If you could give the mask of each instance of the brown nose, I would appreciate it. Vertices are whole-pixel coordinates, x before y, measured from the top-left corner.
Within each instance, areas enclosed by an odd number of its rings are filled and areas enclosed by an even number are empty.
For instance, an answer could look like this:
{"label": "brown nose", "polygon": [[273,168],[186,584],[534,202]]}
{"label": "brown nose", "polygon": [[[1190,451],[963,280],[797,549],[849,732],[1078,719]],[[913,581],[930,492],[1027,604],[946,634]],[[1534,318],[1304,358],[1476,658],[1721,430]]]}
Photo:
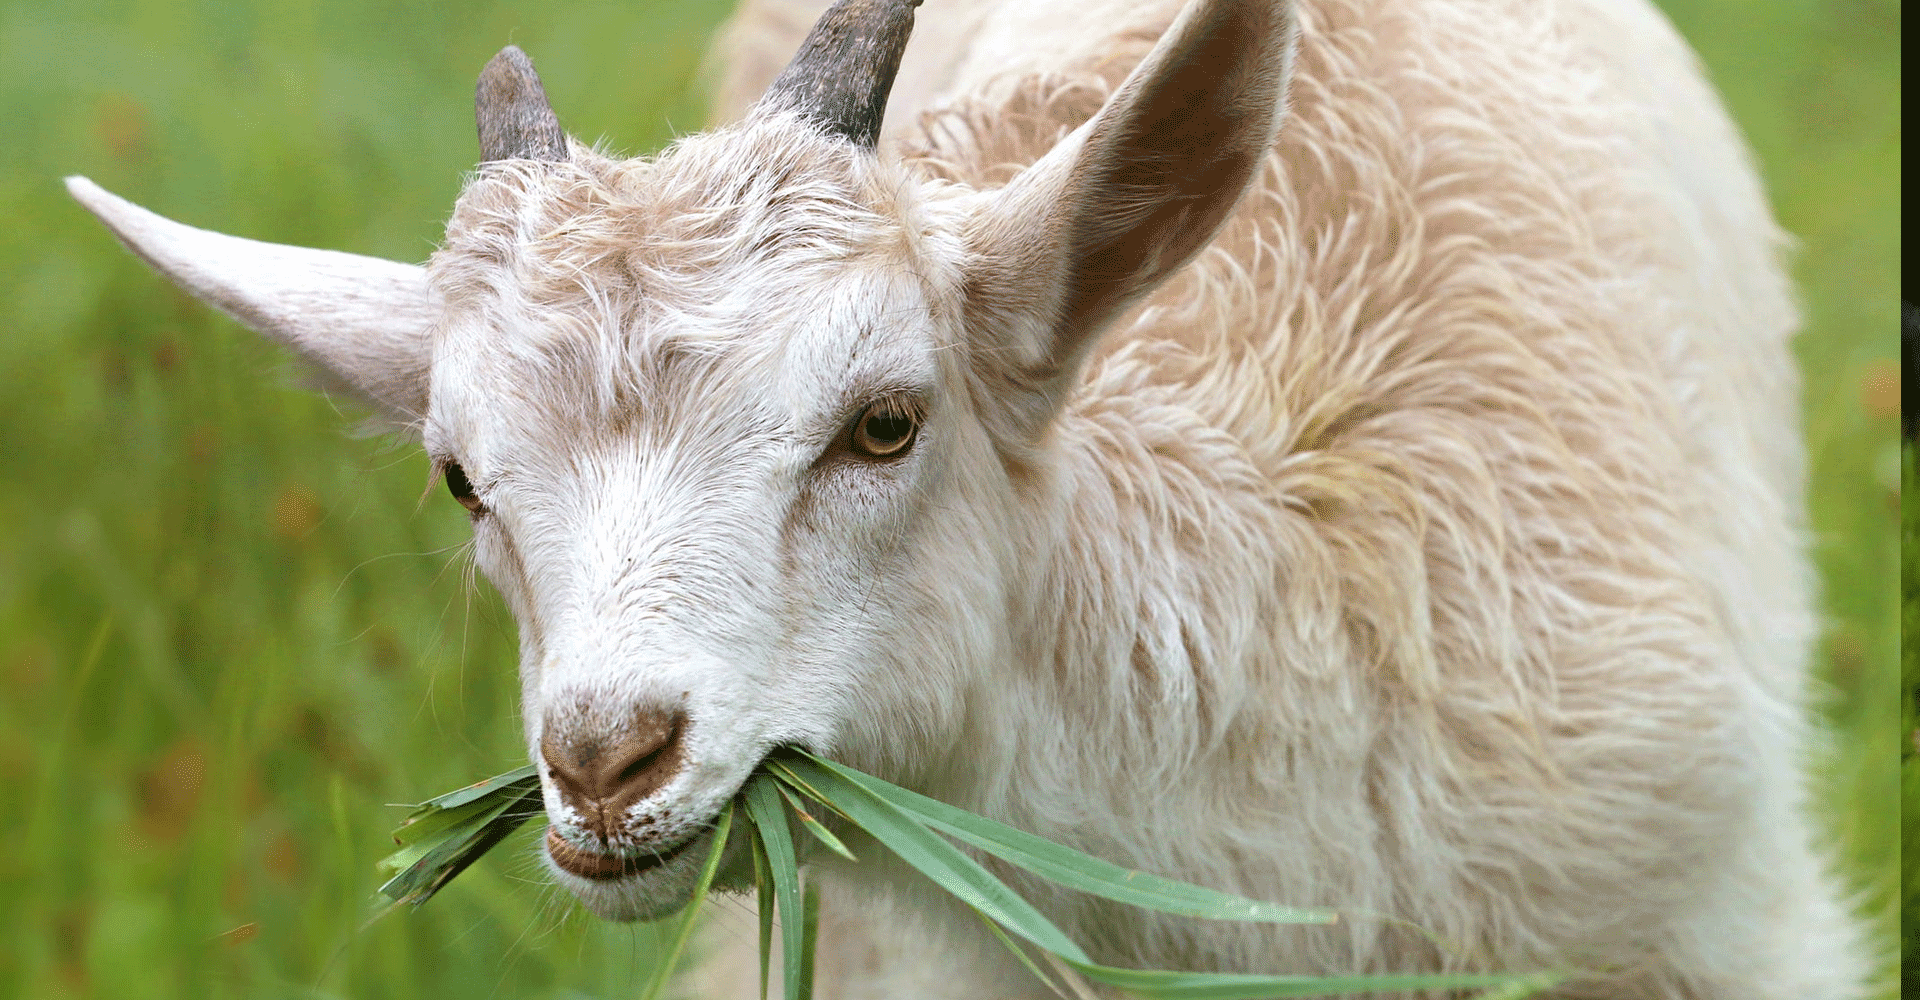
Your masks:
{"label": "brown nose", "polygon": [[627,809],[667,785],[684,763],[684,713],[644,709],[634,714],[627,726],[613,732],[588,730],[578,725],[570,727],[549,722],[542,737],[542,753],[550,776],[566,804],[575,809],[587,830],[605,841],[621,830]]}

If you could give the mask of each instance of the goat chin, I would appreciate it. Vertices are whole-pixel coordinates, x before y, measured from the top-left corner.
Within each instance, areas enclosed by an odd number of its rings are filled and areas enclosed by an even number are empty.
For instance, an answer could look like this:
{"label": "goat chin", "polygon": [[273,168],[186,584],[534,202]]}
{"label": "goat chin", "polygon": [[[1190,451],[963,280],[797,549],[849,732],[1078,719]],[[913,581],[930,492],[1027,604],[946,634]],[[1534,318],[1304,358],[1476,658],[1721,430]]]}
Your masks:
{"label": "goat chin", "polygon": [[[1311,973],[1573,969],[1555,997],[1838,1000],[1861,995],[1862,932],[1813,846],[1799,769],[1807,747],[1806,667],[1815,630],[1790,336],[1798,323],[1774,225],[1746,150],[1684,44],[1645,0],[958,0],[843,3],[803,40],[822,2],[748,0],[718,41],[720,126],[645,159],[613,159],[567,138],[527,55],[509,47],[482,72],[476,116],[486,153],[425,267],[239,240],[168,221],[74,178],[69,190],[158,271],[307,359],[428,450],[475,526],[475,557],[519,622],[526,746],[542,770],[554,878],[603,918],[649,919],[686,901],[709,824],[768,752],[793,743],[1131,867],[1290,904],[1338,907],[1342,922],[1313,929],[1186,921],[1072,897],[1011,871],[1010,880],[1100,961],[1128,966]],[[856,867],[810,862],[823,889],[821,996],[1018,996],[1026,974],[973,919],[913,874],[875,857]],[[601,878],[649,851],[666,860]]]}

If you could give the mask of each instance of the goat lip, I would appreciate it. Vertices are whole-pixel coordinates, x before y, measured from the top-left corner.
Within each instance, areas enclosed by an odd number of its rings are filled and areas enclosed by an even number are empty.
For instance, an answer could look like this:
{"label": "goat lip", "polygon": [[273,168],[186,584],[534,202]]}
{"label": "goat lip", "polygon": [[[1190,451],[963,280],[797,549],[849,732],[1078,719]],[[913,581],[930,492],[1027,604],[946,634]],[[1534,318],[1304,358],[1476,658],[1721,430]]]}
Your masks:
{"label": "goat lip", "polygon": [[575,876],[595,881],[607,881],[642,874],[667,863],[685,851],[698,837],[691,838],[666,850],[637,857],[605,854],[582,849],[566,841],[553,826],[549,826],[546,838],[547,853],[559,869]]}

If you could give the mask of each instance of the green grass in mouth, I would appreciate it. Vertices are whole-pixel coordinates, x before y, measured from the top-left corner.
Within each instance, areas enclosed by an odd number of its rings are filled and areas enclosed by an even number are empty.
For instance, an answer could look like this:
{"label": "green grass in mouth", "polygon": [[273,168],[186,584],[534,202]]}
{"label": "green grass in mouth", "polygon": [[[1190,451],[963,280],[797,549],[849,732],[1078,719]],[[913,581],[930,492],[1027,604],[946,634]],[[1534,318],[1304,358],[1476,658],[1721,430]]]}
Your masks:
{"label": "green grass in mouth", "polygon": [[[669,981],[732,837],[748,837],[760,910],[762,995],[766,993],[774,911],[782,913],[783,993],[788,1000],[810,997],[818,898],[802,871],[792,820],[825,848],[857,863],[854,853],[813,814],[816,808],[840,817],[974,911],[997,937],[1042,981],[1054,985],[1041,963],[1056,971],[1159,1000],[1249,1000],[1395,990],[1488,988],[1484,997],[1512,1000],[1533,995],[1564,978],[1555,972],[1520,975],[1386,975],[1315,977],[1124,969],[1098,964],[1061,929],[977,861],[959,843],[1074,890],[1132,905],[1196,918],[1299,924],[1330,924],[1341,918],[1334,910],[1284,907],[1131,870],[925,796],[827,759],[796,750],[771,757],[719,815],[710,851],[689,903],[677,916],[644,997],[653,1000]],[[520,825],[542,814],[538,775],[529,765],[419,803],[393,835],[400,848],[379,865],[390,876],[378,891],[387,899],[382,914],[404,903],[420,906]]]}

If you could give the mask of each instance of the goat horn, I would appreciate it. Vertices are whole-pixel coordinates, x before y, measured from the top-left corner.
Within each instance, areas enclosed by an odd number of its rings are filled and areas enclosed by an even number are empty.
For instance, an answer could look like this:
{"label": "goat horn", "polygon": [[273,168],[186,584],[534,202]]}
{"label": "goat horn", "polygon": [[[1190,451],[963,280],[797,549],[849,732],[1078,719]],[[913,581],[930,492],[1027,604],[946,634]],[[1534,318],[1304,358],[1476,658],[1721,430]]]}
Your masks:
{"label": "goat horn", "polygon": [[562,161],[568,158],[567,141],[530,59],[519,47],[510,45],[502,49],[482,70],[476,87],[475,108],[482,162],[515,159]]}
{"label": "goat horn", "polygon": [[818,19],[790,64],[771,85],[761,105],[798,111],[827,132],[869,149],[876,145],[888,97],[921,0],[838,0]]}

